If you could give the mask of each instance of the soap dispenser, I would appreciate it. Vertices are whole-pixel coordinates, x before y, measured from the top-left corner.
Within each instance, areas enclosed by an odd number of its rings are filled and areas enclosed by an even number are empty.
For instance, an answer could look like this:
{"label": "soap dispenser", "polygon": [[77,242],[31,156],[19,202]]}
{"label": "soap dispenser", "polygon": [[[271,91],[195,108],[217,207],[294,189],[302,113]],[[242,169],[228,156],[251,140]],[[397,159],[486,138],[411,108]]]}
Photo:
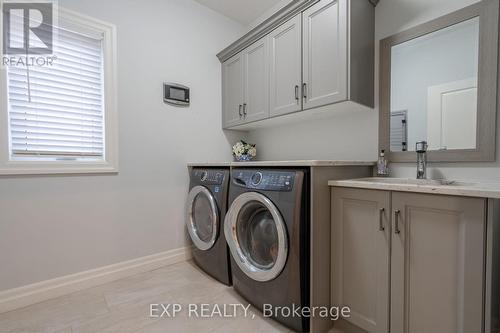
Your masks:
{"label": "soap dispenser", "polygon": [[381,177],[385,177],[389,175],[388,162],[385,156],[385,150],[381,150],[380,153],[377,163],[377,175]]}

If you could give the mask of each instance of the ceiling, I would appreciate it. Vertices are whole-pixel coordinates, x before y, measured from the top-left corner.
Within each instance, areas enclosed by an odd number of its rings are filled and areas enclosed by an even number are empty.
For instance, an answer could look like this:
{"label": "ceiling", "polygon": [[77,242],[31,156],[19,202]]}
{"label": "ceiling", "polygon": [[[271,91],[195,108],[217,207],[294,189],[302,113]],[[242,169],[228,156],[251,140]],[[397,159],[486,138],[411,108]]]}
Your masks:
{"label": "ceiling", "polygon": [[194,0],[240,23],[247,26],[262,15],[268,10],[284,0]]}

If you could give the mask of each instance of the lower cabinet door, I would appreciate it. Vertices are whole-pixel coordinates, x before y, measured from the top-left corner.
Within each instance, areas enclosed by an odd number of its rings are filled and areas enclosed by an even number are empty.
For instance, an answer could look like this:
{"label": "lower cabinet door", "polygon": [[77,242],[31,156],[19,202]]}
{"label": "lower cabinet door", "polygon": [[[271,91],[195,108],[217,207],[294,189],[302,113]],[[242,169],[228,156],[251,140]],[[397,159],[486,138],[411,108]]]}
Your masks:
{"label": "lower cabinet door", "polygon": [[331,300],[332,306],[349,306],[351,310],[351,318],[344,319],[349,323],[338,322],[338,326],[354,326],[368,332],[377,333],[387,333],[389,329],[389,276],[391,227],[390,220],[390,192],[370,190],[333,187],[332,192],[332,291]]}
{"label": "lower cabinet door", "polygon": [[391,270],[391,332],[398,333],[482,333],[483,311],[485,216],[486,202],[482,199],[393,192],[392,205],[393,212]]}

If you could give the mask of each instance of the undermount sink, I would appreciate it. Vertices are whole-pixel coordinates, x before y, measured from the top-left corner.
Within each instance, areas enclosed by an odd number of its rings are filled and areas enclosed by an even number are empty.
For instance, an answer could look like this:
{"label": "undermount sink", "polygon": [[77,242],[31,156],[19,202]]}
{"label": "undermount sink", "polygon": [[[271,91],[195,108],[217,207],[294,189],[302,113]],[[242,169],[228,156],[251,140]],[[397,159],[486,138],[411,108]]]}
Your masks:
{"label": "undermount sink", "polygon": [[441,179],[443,180],[420,179],[399,178],[366,178],[360,180],[364,181],[371,182],[375,183],[401,185],[417,185],[440,186],[469,186],[474,184],[468,183],[464,182],[449,180]]}

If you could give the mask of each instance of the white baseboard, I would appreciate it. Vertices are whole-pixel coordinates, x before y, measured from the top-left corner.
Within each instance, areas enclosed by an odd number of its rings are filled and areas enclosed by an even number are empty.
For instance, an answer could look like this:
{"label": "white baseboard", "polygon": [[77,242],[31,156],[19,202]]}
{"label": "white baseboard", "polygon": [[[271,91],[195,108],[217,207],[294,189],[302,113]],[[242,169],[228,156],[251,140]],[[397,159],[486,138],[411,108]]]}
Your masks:
{"label": "white baseboard", "polygon": [[191,247],[185,247],[118,263],[82,272],[36,283],[25,286],[7,290],[0,292],[0,313],[6,312],[78,291],[141,273],[153,270],[180,262],[189,260],[191,257]]}

